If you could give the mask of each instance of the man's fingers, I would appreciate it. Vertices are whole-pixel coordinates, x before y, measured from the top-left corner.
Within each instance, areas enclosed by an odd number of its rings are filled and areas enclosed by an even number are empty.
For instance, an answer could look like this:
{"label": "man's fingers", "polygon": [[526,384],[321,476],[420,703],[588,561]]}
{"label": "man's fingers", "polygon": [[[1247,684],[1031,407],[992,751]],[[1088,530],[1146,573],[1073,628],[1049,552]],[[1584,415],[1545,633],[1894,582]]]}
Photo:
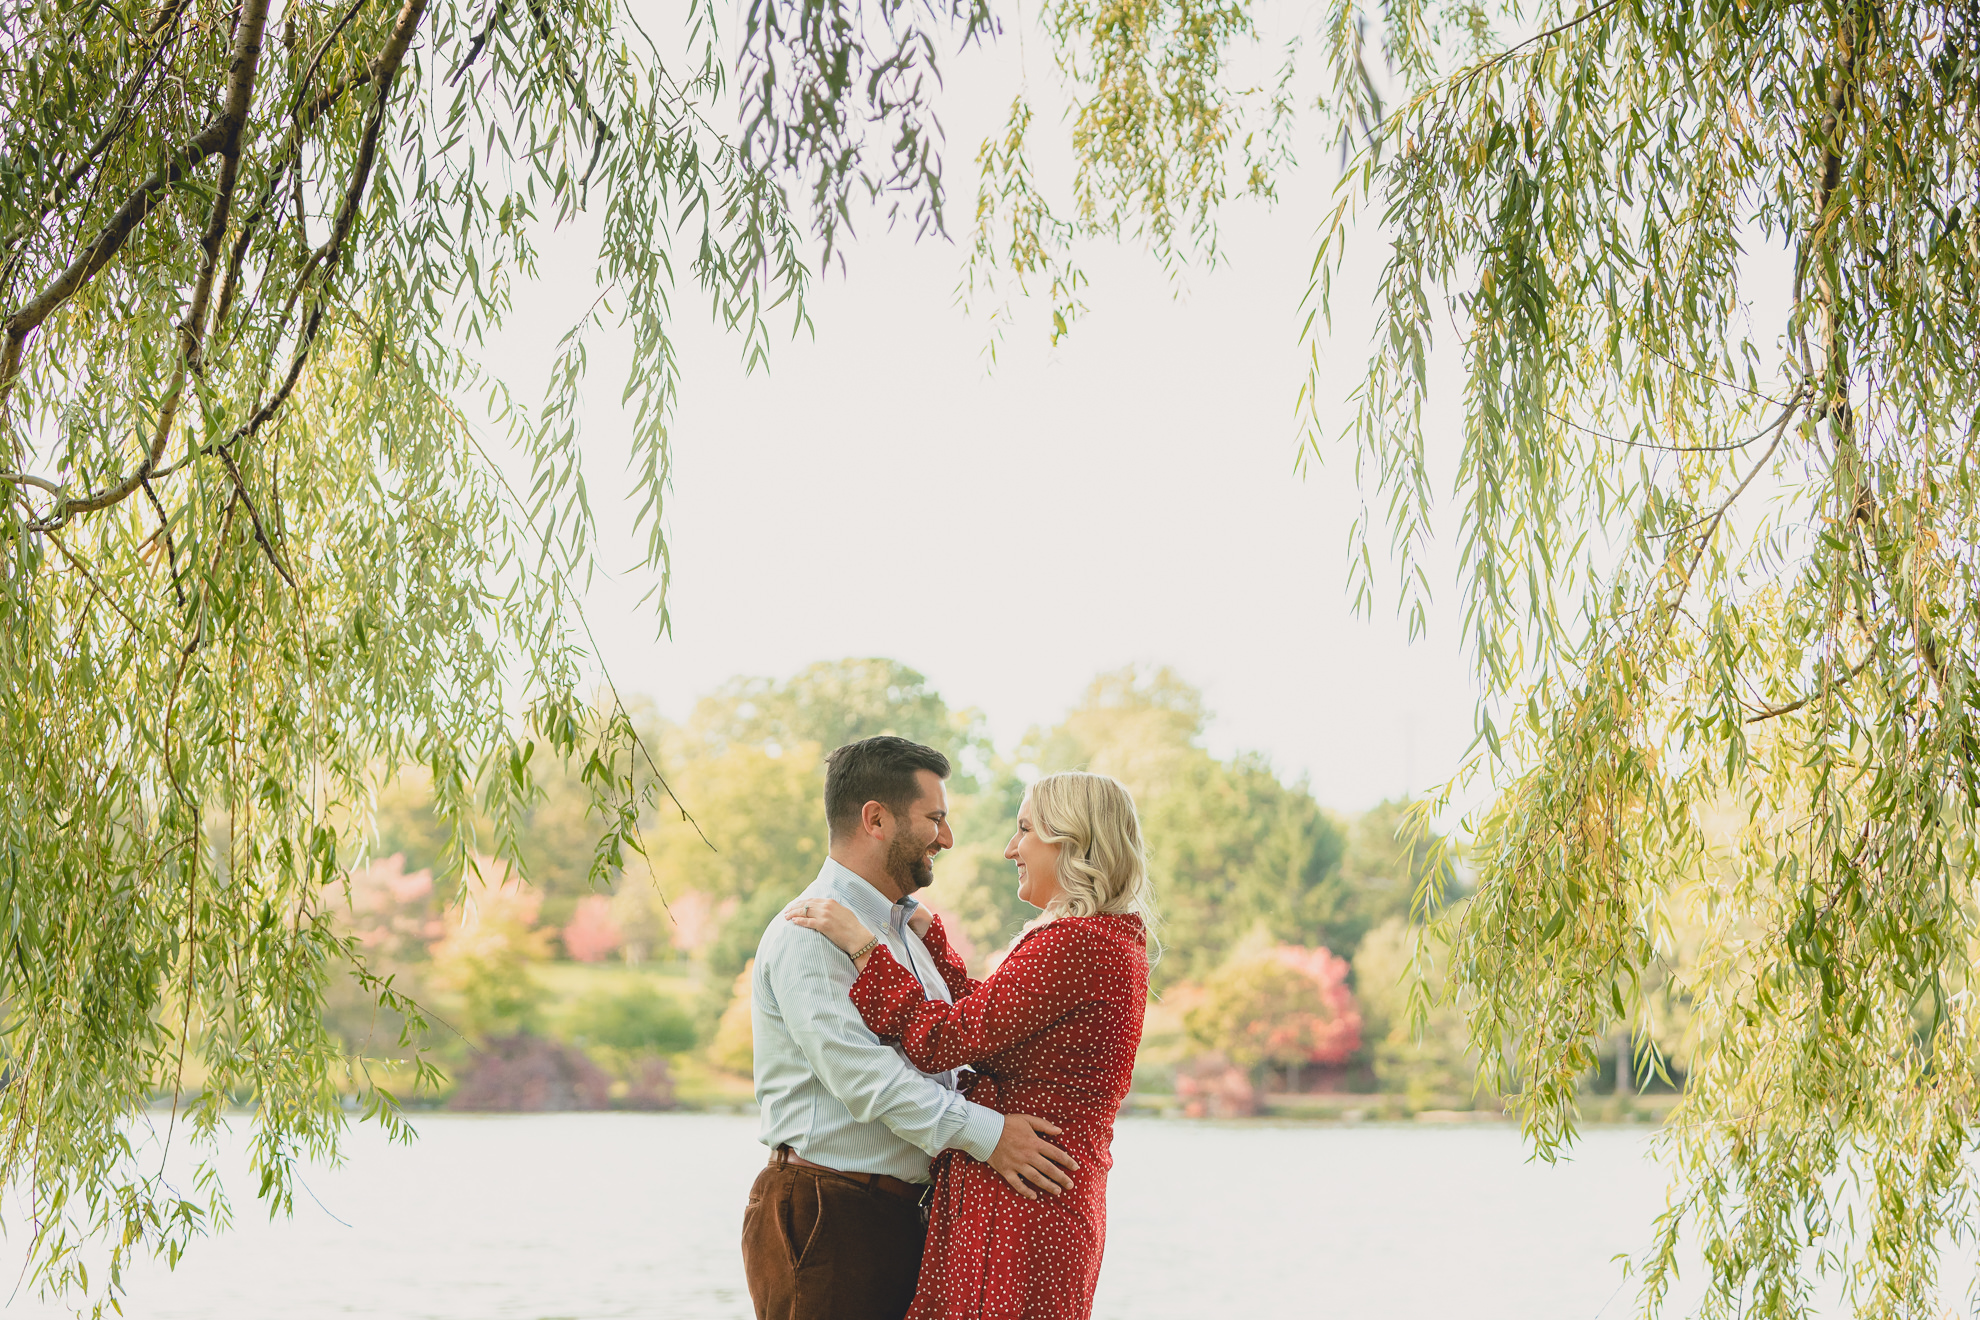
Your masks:
{"label": "man's fingers", "polygon": [[1037,1133],[1053,1136],[1062,1135],[1062,1129],[1056,1125],[1044,1119],[1028,1115],[1017,1115]]}
{"label": "man's fingers", "polygon": [[1049,1193],[1055,1194],[1061,1189],[1046,1176],[1042,1170],[1032,1165],[1028,1164],[1020,1167],[1020,1173],[1026,1181]]}
{"label": "man's fingers", "polygon": [[1021,1179],[1009,1172],[1002,1172],[1002,1176],[1013,1189],[1028,1199],[1036,1199],[1036,1193],[1027,1188]]}
{"label": "man's fingers", "polygon": [[1043,1144],[1040,1148],[1047,1158],[1068,1169],[1076,1170],[1080,1167],[1077,1161],[1070,1153],[1055,1145]]}
{"label": "man's fingers", "polygon": [[1070,1175],[1059,1168],[1048,1164],[1042,1164],[1037,1166],[1040,1172],[1052,1181],[1053,1186],[1050,1190],[1069,1189],[1073,1186],[1073,1181]]}
{"label": "man's fingers", "polygon": [[1020,1168],[1026,1178],[1043,1190],[1055,1195],[1064,1190],[1070,1189],[1072,1185],[1071,1177],[1053,1165],[1035,1157]]}

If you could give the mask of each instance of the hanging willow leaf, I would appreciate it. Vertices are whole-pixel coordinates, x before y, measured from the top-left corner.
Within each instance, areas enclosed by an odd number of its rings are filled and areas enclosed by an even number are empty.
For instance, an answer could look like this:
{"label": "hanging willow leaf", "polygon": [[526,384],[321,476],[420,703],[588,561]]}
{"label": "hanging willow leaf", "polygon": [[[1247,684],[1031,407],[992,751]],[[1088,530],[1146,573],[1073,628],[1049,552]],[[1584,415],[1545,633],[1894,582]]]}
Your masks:
{"label": "hanging willow leaf", "polygon": [[[1918,1316],[1935,1307],[1940,1249],[1974,1222],[1969,1149],[1980,1074],[1980,1011],[1974,1001],[1975,652],[1980,483],[1975,481],[1976,305],[1980,14],[1953,6],[1715,4],[1670,9],[1608,1],[1539,10],[1532,39],[1482,55],[1393,20],[1382,30],[1409,74],[1406,91],[1355,162],[1326,231],[1312,298],[1327,305],[1357,210],[1377,206],[1389,245],[1353,431],[1412,593],[1437,502],[1426,458],[1427,351],[1438,325],[1453,324],[1465,371],[1457,491],[1467,618],[1484,696],[1479,769],[1502,787],[1476,825],[1477,898],[1444,920],[1451,996],[1466,1005],[1486,1084],[1506,1094],[1543,1156],[1569,1143],[1594,1047],[1621,1026],[1650,1039],[1648,979],[1667,985],[1689,1008],[1686,1093],[1661,1137],[1678,1170],[1673,1200],[1645,1262],[1644,1307],[1662,1306],[1685,1233],[1703,1248],[1706,1316],[1802,1316],[1825,1276],[1859,1316]],[[1792,284],[1775,321],[1754,317],[1764,250],[1786,251]]]}

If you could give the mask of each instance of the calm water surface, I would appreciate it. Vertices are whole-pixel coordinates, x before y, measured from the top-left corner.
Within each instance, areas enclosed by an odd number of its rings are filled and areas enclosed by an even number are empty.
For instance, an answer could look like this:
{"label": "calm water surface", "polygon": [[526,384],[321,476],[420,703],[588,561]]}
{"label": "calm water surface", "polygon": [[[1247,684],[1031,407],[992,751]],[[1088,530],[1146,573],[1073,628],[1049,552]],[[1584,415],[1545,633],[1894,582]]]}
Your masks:
{"label": "calm water surface", "polygon": [[[1639,1130],[1589,1130],[1569,1165],[1533,1165],[1511,1127],[1207,1125],[1139,1118],[1120,1123],[1109,1200],[1110,1232],[1095,1312],[1097,1320],[1193,1320],[1219,1316],[1471,1320],[1619,1320],[1634,1310],[1615,1255],[1643,1247],[1666,1186]],[[764,1159],[752,1117],[703,1115],[549,1115],[509,1117],[421,1116],[414,1146],[392,1147],[370,1128],[353,1133],[345,1167],[308,1171],[293,1220],[267,1223],[244,1198],[253,1190],[239,1166],[228,1170],[241,1218],[233,1232],[198,1244],[176,1272],[145,1265],[133,1277],[125,1313],[137,1320],[306,1320],[350,1316],[451,1320],[653,1317],[663,1320],[750,1320],[737,1246],[745,1190]],[[65,1313],[22,1296],[0,1313],[7,1320],[39,1320]]]}

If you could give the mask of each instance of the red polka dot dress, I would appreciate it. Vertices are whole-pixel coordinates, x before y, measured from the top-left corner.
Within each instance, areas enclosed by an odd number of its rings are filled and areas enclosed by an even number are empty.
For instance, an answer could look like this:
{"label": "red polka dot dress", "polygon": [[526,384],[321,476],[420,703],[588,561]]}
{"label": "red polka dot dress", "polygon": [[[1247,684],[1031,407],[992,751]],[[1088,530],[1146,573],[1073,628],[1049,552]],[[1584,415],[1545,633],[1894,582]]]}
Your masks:
{"label": "red polka dot dress", "polygon": [[1105,1194],[1114,1118],[1127,1092],[1144,1019],[1148,974],[1145,933],[1138,916],[1064,917],[1026,933],[991,978],[971,980],[936,919],[924,940],[956,1002],[928,1000],[918,980],[882,947],[875,950],[850,993],[871,1030],[897,1040],[913,1064],[930,1073],[970,1064],[978,1074],[968,1096],[994,1110],[1042,1117],[1064,1129],[1057,1141],[1080,1162],[1071,1191],[1025,1200],[987,1165],[953,1149],[937,1159],[927,1247],[908,1320],[1088,1320],[1105,1239]]}

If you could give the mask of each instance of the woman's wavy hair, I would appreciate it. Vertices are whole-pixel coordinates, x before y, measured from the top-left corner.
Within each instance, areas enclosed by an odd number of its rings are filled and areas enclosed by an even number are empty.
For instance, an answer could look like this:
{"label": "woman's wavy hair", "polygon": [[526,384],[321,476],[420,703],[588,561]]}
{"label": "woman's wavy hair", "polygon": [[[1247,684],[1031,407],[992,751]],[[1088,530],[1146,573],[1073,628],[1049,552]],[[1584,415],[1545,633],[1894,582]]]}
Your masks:
{"label": "woman's wavy hair", "polygon": [[1146,850],[1135,804],[1127,788],[1110,776],[1074,771],[1043,776],[1030,785],[1026,795],[1031,805],[1033,831],[1043,842],[1059,845],[1058,883],[1062,894],[1046,915],[1050,917],[1133,913],[1141,918],[1150,943],[1151,960],[1160,953],[1154,932],[1159,919],[1148,871]]}

